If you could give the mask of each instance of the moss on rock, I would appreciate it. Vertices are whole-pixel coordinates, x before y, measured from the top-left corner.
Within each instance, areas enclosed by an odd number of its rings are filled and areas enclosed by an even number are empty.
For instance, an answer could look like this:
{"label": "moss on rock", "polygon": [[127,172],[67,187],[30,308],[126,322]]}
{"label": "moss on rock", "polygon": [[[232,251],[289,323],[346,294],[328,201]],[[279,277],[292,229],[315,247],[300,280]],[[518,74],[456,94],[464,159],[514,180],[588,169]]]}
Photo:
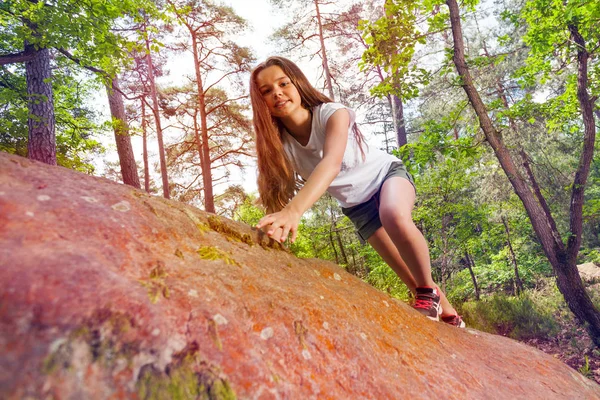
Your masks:
{"label": "moss on rock", "polygon": [[229,225],[225,220],[220,218],[216,216],[209,216],[208,221],[209,227],[213,230],[222,234],[229,240],[233,241],[246,243],[250,246],[254,245],[254,242],[250,234],[243,234],[238,231]]}
{"label": "moss on rock", "polygon": [[173,399],[180,400],[194,399],[217,400],[235,400],[236,396],[227,379],[223,377],[218,367],[212,366],[200,360],[196,352],[198,346],[192,343],[180,354],[174,356],[174,361],[167,366],[164,372],[160,370],[153,364],[147,364],[141,368],[136,385],[137,392],[140,399],[145,400]]}

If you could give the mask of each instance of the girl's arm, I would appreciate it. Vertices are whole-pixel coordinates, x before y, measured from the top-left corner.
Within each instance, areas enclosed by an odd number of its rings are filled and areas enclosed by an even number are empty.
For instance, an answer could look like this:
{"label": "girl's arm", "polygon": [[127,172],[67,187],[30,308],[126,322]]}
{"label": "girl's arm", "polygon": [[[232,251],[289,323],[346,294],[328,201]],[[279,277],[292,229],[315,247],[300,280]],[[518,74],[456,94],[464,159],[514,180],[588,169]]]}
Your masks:
{"label": "girl's arm", "polygon": [[339,109],[332,114],[326,125],[326,134],[322,159],[317,165],[302,188],[285,208],[279,212],[267,215],[261,219],[257,225],[258,229],[268,226],[267,235],[273,239],[281,243],[285,241],[290,232],[292,244],[297,236],[297,231],[301,216],[320,198],[340,171],[343,157],[347,144],[350,119],[349,112],[345,109]]}

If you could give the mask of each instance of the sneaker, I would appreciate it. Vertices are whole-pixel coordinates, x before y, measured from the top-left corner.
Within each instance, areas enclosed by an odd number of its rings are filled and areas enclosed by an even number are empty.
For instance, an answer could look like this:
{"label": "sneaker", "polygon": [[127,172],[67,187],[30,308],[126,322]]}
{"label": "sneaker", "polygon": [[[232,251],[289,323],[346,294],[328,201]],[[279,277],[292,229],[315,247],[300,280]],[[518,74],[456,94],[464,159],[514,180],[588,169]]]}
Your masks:
{"label": "sneaker", "polygon": [[462,316],[456,315],[452,315],[448,316],[442,316],[441,319],[444,322],[450,325],[460,328],[464,328],[466,327],[465,323],[461,317]]}
{"label": "sneaker", "polygon": [[430,319],[435,321],[439,321],[439,317],[442,311],[440,304],[440,297],[435,289],[426,287],[422,287],[420,288],[416,288],[416,292],[415,301],[413,308]]}

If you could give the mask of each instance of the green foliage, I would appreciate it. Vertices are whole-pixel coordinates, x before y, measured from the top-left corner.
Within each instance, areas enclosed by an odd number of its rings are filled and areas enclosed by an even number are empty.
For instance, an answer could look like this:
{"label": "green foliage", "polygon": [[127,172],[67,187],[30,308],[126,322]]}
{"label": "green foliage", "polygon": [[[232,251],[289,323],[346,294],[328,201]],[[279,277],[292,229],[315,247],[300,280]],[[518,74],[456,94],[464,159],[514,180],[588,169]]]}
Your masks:
{"label": "green foliage", "polygon": [[537,304],[528,293],[517,297],[511,297],[500,294],[495,294],[479,302],[467,302],[462,305],[462,315],[468,326],[491,333],[497,333],[521,340],[532,338],[549,338],[558,332],[558,325],[553,316],[554,309]]}
{"label": "green foliage", "polygon": [[[418,201],[413,216],[430,244],[433,270],[437,278],[446,281],[451,301],[458,302],[474,297],[473,283],[463,256],[468,252],[475,263],[474,272],[482,292],[513,293],[515,270],[508,240],[514,251],[519,272],[525,287],[534,287],[544,278],[552,275],[552,271],[520,202],[508,185],[502,170],[489,151],[467,153],[462,156],[458,150],[469,140],[476,145],[480,127],[462,93],[452,90],[462,83],[456,76],[445,8],[442,1],[418,1],[386,0],[386,16],[376,21],[362,24],[365,39],[370,47],[363,56],[364,66],[380,66],[384,71],[397,74],[393,83],[386,82],[372,91],[379,96],[395,94],[413,102],[415,119],[408,121],[416,138],[399,152],[417,181]],[[488,17],[476,1],[462,2],[459,6],[469,11],[461,12],[467,65],[496,130],[527,182],[524,165],[531,168],[542,193],[548,203],[560,234],[564,239],[569,236],[571,189],[573,174],[578,169],[583,135],[580,105],[577,96],[578,46],[574,39],[579,33],[585,42],[590,58],[586,89],[595,101],[600,93],[600,64],[598,60],[600,5],[594,1],[527,0],[523,2],[500,2],[486,4],[503,16],[497,29],[482,29],[482,18]],[[600,193],[596,188],[599,180],[598,163],[594,160],[587,189],[584,210],[584,246],[580,260],[596,260],[600,241]],[[508,302],[499,298],[491,307],[506,307],[511,318],[535,314],[526,300]],[[508,221],[510,236],[502,229],[501,220]],[[417,66],[429,68],[419,74],[415,73]],[[421,62],[423,52],[428,52],[426,62]]]}
{"label": "green foliage", "polygon": [[360,66],[363,71],[374,66],[381,66],[387,74],[384,80],[373,88],[371,92],[374,96],[381,97],[393,94],[404,100],[415,98],[419,93],[419,86],[428,83],[430,77],[428,71],[411,63],[417,45],[425,43],[426,35],[417,28],[417,20],[422,2],[406,0],[385,1],[385,15],[374,22],[361,21],[358,28],[362,31],[365,43],[369,46],[363,54]]}
{"label": "green foliage", "polygon": [[256,195],[250,195],[247,196],[241,204],[237,207],[233,213],[233,218],[234,220],[243,222],[251,226],[255,226],[261,218],[265,216],[265,211],[256,205]]}
{"label": "green foliage", "polygon": [[592,379],[593,379],[594,373],[593,375],[593,370],[591,369],[588,356],[587,355],[583,358],[585,359],[585,364],[577,370],[581,373],[581,374],[587,378]]}
{"label": "green foliage", "polygon": [[588,262],[594,263],[598,265],[600,265],[600,249],[596,248],[592,249],[585,249],[580,253],[580,257],[581,263],[590,263]]}
{"label": "green foliage", "polygon": [[391,296],[404,301],[408,301],[412,296],[407,286],[403,283],[392,269],[379,258],[379,262],[371,266],[371,270],[365,280],[374,287],[382,291],[387,293]]}
{"label": "green foliage", "polygon": [[[594,249],[598,253],[600,248],[600,164],[599,145],[597,143],[594,158],[592,161],[588,183],[586,187],[584,209],[583,207],[584,246]],[[597,254],[591,261],[600,263],[600,254]]]}
{"label": "green foliage", "polygon": [[345,267],[356,268],[355,261],[357,257],[357,239],[353,225],[342,213],[337,201],[328,194],[324,194],[303,217],[300,225],[298,238],[295,243],[290,246],[291,251],[299,257],[312,258],[314,257],[335,262]]}
{"label": "green foliage", "polygon": [[429,243],[433,274],[438,282],[445,282],[459,269],[467,251],[478,260],[484,247],[489,251],[489,246],[482,245],[482,232],[490,228],[490,207],[477,201],[477,191],[476,182],[481,171],[481,157],[484,148],[478,145],[474,137],[470,135],[455,137],[454,129],[460,116],[459,111],[463,106],[459,104],[453,113],[440,121],[426,120],[423,124],[424,131],[416,141],[401,148],[398,152],[415,179],[418,197],[418,201],[413,213],[414,222],[420,227]]}
{"label": "green foliage", "polygon": [[4,22],[0,28],[6,28],[12,35],[0,34],[0,47],[9,52],[17,52],[22,50],[26,42],[40,48],[52,48],[69,50],[84,65],[94,66],[102,69],[110,75],[114,74],[118,67],[116,60],[127,60],[126,52],[130,44],[129,39],[113,30],[117,20],[127,16],[140,23],[145,13],[158,15],[154,3],[148,0],[111,0],[107,1],[91,0],[86,1],[66,0],[48,4],[42,1],[14,0],[5,3],[0,13]]}
{"label": "green foliage", "polygon": [[[561,77],[565,81],[564,89],[549,97],[544,105],[549,116],[548,129],[559,129],[566,132],[578,132],[581,124],[573,122],[579,119],[579,107],[576,95],[577,45],[571,38],[571,29],[576,29],[589,46],[587,50],[593,55],[599,50],[595,45],[600,39],[598,29],[600,6],[594,1],[529,0],[525,4],[520,15],[509,14],[505,16],[511,23],[527,25],[527,31],[523,40],[530,49],[525,65],[517,72],[516,76],[524,87],[533,85],[538,82],[543,84]],[[588,90],[592,96],[600,93],[600,64],[592,59],[589,66],[588,81]]]}
{"label": "green foliage", "polygon": [[[37,49],[44,48],[53,49],[52,70],[52,81],[54,108],[56,123],[57,161],[59,165],[89,173],[94,171],[89,159],[91,153],[102,151],[100,144],[91,137],[100,131],[100,127],[94,122],[95,114],[84,105],[85,97],[99,88],[83,82],[90,79],[79,73],[84,66],[98,68],[104,71],[101,77],[105,82],[116,73],[120,66],[127,63],[127,50],[131,48],[129,38],[112,29],[127,16],[139,21],[140,15],[145,12],[157,15],[154,3],[150,1],[116,0],[105,1],[91,0],[85,2],[70,0],[55,2],[14,0],[3,3],[0,9],[0,46],[3,56],[24,51],[27,43]],[[28,111],[28,96],[25,81],[25,69],[21,63],[9,67],[1,66],[0,91],[0,150],[26,156],[27,142],[27,120],[34,117]],[[69,52],[78,63],[65,56],[62,52]]]}
{"label": "green foliage", "polygon": [[[102,127],[96,123],[96,113],[84,103],[98,89],[96,85],[75,75],[71,65],[67,64],[64,59],[58,58],[53,72],[52,83],[54,90],[54,99],[56,126],[57,161],[59,165],[87,173],[93,173],[94,169],[91,160],[92,155],[97,154],[104,151],[101,145],[93,137],[102,134]],[[0,78],[0,141],[0,151],[27,157],[28,128],[27,123],[29,115],[27,107],[27,91],[25,85],[24,67],[20,65],[10,67],[0,67],[2,74]]]}

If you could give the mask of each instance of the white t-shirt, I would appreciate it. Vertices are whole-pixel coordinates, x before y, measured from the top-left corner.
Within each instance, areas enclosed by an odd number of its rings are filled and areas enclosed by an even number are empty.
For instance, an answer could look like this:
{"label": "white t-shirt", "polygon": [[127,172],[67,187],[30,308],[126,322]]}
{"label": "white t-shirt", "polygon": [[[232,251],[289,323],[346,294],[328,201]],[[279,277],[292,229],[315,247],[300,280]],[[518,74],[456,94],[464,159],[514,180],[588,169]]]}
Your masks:
{"label": "white t-shirt", "polygon": [[402,163],[399,159],[383,151],[363,145],[365,156],[364,162],[352,128],[355,123],[356,116],[353,110],[339,103],[324,103],[312,109],[312,125],[310,138],[306,146],[302,146],[295,138],[285,131],[282,136],[284,148],[297,173],[306,181],[322,158],[326,134],[326,124],[331,115],[339,109],[344,108],[348,110],[350,117],[347,146],[343,158],[340,172],[330,185],[327,191],[339,202],[342,207],[351,207],[362,203],[370,199],[379,189],[385,176],[393,163]]}

